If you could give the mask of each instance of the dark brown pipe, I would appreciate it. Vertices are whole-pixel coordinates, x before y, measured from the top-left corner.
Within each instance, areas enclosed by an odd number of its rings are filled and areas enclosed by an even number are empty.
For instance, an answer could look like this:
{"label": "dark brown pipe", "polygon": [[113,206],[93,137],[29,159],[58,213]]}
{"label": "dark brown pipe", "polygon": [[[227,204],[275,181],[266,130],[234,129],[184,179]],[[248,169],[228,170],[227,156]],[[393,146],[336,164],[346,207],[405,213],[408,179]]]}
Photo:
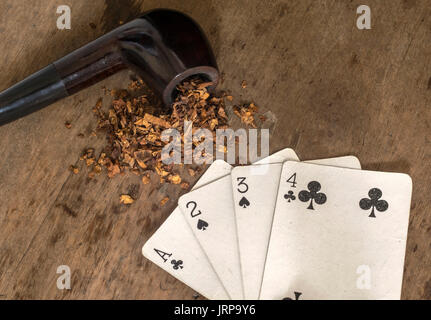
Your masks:
{"label": "dark brown pipe", "polygon": [[218,82],[219,76],[216,62],[210,46],[200,27],[190,18],[183,14],[172,10],[158,9],[147,13],[141,17],[122,26],[99,38],[53,63],[10,88],[0,94],[0,125],[10,122],[40,109],[90,86],[95,83],[108,77],[122,69],[131,68],[161,97],[164,103],[168,106],[173,102],[176,94],[176,86],[183,80],[189,77],[198,75],[214,84],[208,89],[214,89]]}

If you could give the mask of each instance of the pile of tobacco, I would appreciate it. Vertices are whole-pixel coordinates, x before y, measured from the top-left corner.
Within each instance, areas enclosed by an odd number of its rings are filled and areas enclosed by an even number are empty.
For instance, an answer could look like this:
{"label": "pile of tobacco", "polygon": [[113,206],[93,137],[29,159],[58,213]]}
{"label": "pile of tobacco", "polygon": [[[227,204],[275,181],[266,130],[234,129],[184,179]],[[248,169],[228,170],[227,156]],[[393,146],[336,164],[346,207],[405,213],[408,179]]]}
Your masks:
{"label": "pile of tobacco", "polygon": [[[201,128],[209,129],[215,136],[216,129],[228,129],[228,118],[225,103],[225,99],[232,102],[233,97],[223,93],[218,95],[209,93],[207,89],[211,84],[198,79],[190,79],[177,87],[178,95],[169,112],[154,99],[151,93],[132,96],[134,92],[143,88],[149,90],[142,81],[133,81],[129,86],[129,90],[113,91],[105,90],[115,97],[108,111],[104,111],[101,98],[93,109],[98,120],[97,131],[105,131],[108,143],[102,152],[96,156],[94,148],[85,150],[80,159],[86,162],[87,167],[91,168],[90,179],[105,171],[110,178],[129,171],[142,176],[142,181],[145,185],[150,182],[150,175],[153,171],[159,175],[161,183],[172,183],[188,190],[189,185],[177,174],[173,172],[173,165],[164,164],[161,157],[163,147],[168,143],[161,140],[161,131],[170,128],[175,128],[181,135],[181,143],[184,144],[184,121],[192,121],[194,130]],[[252,103],[239,107],[234,105],[231,112],[239,117],[242,123],[255,128],[254,114],[258,111],[256,106]],[[125,196],[120,200],[124,203],[131,203],[134,199],[129,199]],[[195,173],[193,169],[189,168],[188,172],[192,177]],[[78,168],[71,166],[73,172],[78,174]],[[193,142],[193,148],[198,144]]]}

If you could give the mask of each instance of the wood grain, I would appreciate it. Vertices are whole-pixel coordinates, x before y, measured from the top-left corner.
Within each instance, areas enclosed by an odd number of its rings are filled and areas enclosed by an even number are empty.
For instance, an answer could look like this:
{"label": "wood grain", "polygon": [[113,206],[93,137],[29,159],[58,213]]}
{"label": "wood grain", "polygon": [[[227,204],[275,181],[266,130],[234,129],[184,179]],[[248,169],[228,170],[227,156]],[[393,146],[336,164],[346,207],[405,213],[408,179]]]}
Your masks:
{"label": "wood grain", "polygon": [[[429,202],[431,189],[431,128],[431,8],[427,0],[368,0],[372,13],[372,30],[356,29],[356,8],[363,2],[334,0],[318,1],[306,0],[265,2],[256,0],[222,1],[93,1],[75,0],[72,5],[72,29],[61,31],[56,28],[56,7],[62,3],[52,0],[5,0],[0,3],[0,71],[0,91],[62,56],[149,9],[160,7],[174,8],[189,14],[201,24],[214,48],[224,80],[220,87],[231,92],[238,102],[254,101],[265,112],[271,113],[276,121],[271,136],[271,151],[292,146],[303,160],[352,154],[359,157],[364,169],[403,172],[412,175],[414,186],[402,297],[406,299],[431,299],[431,223]],[[96,124],[90,109],[102,94],[101,87],[116,88],[126,87],[130,74],[123,72],[76,95],[20,120],[0,128],[0,183],[0,299],[193,299],[195,293],[142,257],[141,247],[175,207],[180,191],[176,187],[159,185],[155,179],[150,185],[141,185],[137,176],[125,176],[110,180],[102,175],[95,180],[87,179],[86,170],[77,160],[85,147],[103,148],[104,136],[90,136]],[[72,269],[72,290],[59,291],[56,286],[56,268],[66,264]],[[133,192],[139,200],[130,207],[119,205],[119,195],[125,192]],[[77,164],[82,171],[76,176],[67,170],[70,164]],[[167,194],[171,200],[162,208],[159,203]],[[72,122],[72,130],[65,129],[64,121]],[[247,89],[241,89],[242,79],[248,81]],[[190,184],[197,179],[188,177]]]}

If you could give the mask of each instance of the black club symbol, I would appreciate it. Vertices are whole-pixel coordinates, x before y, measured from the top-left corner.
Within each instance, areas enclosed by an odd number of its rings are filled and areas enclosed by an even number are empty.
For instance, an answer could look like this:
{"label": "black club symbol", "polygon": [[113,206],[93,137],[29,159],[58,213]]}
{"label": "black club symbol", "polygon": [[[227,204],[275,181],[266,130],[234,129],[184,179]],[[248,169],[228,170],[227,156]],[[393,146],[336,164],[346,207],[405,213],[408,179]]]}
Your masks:
{"label": "black club symbol", "polygon": [[292,191],[288,191],[288,193],[284,195],[284,198],[289,202],[293,201],[297,198],[294,196],[294,192]]}
{"label": "black club symbol", "polygon": [[371,214],[368,216],[374,218],[376,217],[374,210],[375,209],[380,212],[383,212],[387,210],[389,206],[388,202],[384,200],[379,200],[382,196],[382,192],[379,188],[374,188],[369,190],[368,194],[369,198],[364,198],[360,200],[359,204],[360,208],[364,210],[368,210],[372,208]]}
{"label": "black club symbol", "polygon": [[183,261],[181,260],[172,260],[171,263],[173,266],[173,268],[174,270],[183,269]]}
{"label": "black club symbol", "polygon": [[308,187],[309,191],[304,190],[300,192],[298,196],[299,198],[302,202],[306,202],[310,201],[310,203],[307,209],[314,210],[313,203],[314,199],[315,203],[321,205],[325,203],[327,199],[326,195],[323,193],[319,193],[321,187],[320,183],[316,181],[313,181],[309,183],[307,187]]}

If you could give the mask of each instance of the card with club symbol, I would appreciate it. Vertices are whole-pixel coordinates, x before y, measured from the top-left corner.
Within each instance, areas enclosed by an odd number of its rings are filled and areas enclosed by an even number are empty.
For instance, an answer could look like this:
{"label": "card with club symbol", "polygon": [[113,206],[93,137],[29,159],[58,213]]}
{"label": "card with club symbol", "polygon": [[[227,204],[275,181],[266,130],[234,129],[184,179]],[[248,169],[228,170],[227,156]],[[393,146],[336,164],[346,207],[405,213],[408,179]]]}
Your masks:
{"label": "card with club symbol", "polygon": [[[205,253],[196,239],[179,208],[177,207],[152,237],[147,241],[141,251],[145,257],[170,274],[207,298],[214,300],[225,300],[230,298],[208,260]],[[198,188],[230,173],[232,167],[227,163],[218,159],[211,165],[196,184],[193,189]]]}
{"label": "card with club symbol", "polygon": [[[280,156],[271,164],[257,164],[249,166],[241,166],[235,167],[232,171],[231,176],[235,214],[239,247],[240,259],[245,299],[250,300],[258,299],[262,280],[266,256],[271,229],[280,176],[283,162],[290,159]],[[339,166],[349,168],[361,169],[360,164],[358,159],[353,156],[334,158],[311,161],[311,163]],[[292,201],[296,199],[297,195],[291,191],[287,195],[287,200]]]}
{"label": "card with club symbol", "polygon": [[412,187],[412,180],[407,174],[366,171],[287,161],[283,165],[274,214],[263,279],[260,296],[261,299],[400,299]]}

